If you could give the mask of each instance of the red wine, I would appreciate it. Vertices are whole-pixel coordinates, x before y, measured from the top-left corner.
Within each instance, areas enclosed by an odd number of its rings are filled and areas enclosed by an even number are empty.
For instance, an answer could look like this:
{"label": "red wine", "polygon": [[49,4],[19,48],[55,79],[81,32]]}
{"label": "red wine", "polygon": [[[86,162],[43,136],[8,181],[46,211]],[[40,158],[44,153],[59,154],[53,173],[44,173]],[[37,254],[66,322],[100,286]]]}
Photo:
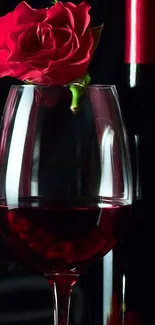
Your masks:
{"label": "red wine", "polygon": [[100,258],[106,254],[115,244],[117,239],[121,237],[121,231],[123,234],[123,224],[128,220],[129,206],[120,207],[116,205],[112,206],[107,206],[100,208],[101,203],[89,200],[80,201],[74,204],[64,205],[59,203],[52,205],[48,204],[42,200],[33,200],[33,203],[29,198],[24,200],[19,200],[19,208],[11,207],[7,207],[6,202],[0,200],[0,227],[2,235],[19,256],[26,261],[35,264],[47,272],[64,270],[68,271],[74,268],[79,269],[85,264],[92,261],[95,258]]}

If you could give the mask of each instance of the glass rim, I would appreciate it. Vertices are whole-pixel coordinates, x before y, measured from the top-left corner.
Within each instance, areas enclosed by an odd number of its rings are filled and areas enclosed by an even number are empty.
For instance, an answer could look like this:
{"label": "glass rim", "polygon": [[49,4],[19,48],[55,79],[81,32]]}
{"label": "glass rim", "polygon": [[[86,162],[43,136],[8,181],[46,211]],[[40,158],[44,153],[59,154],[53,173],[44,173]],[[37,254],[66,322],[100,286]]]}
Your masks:
{"label": "glass rim", "polygon": [[[29,87],[40,88],[44,88],[48,89],[48,88],[65,87],[69,87],[70,85],[71,84],[65,85],[58,84],[56,85],[45,85],[29,84],[15,84],[11,85],[11,88],[18,88],[23,87],[21,88]],[[87,89],[95,88],[100,89],[116,89],[116,86],[113,84],[109,85],[111,84],[89,84],[91,85],[87,85],[86,88]]]}

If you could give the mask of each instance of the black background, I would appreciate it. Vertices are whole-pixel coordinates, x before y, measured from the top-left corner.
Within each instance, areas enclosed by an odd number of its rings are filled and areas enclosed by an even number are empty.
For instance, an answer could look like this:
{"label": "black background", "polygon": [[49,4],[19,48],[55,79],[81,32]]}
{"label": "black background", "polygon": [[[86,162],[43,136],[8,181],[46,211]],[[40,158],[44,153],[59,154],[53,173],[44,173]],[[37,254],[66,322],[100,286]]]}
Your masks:
{"label": "black background", "polygon": [[[126,83],[127,69],[124,63],[125,29],[125,0],[88,0],[92,7],[91,11],[92,23],[95,26],[104,23],[104,30],[98,47],[90,67],[90,71],[93,83],[110,84],[115,84],[118,91],[122,110],[129,134],[138,132],[140,136],[140,161],[142,184],[142,200],[134,204],[132,216],[132,221],[131,226],[127,240],[127,249],[129,265],[128,268],[128,302],[131,310],[139,312],[142,317],[145,324],[154,324],[154,292],[155,286],[154,243],[154,228],[153,224],[154,214],[153,204],[154,192],[154,162],[153,158],[154,144],[154,129],[155,87],[148,78],[143,86],[139,85],[136,89],[131,90]],[[48,324],[52,322],[51,297],[47,282],[26,266],[20,264],[4,245],[0,243],[0,324],[15,324],[19,323],[28,324]],[[82,299],[86,299],[86,291],[89,297],[89,285],[93,286],[92,281],[94,277],[100,279],[99,265],[95,265],[93,270],[82,276],[73,293],[72,312],[71,318],[74,324],[80,324],[83,311],[86,307]],[[17,81],[10,78],[4,78],[0,80],[0,112],[2,114],[6,98],[11,84],[17,84]],[[14,9],[20,1],[1,0],[0,5],[0,14],[1,16]],[[33,0],[27,2],[32,6],[38,8],[45,7],[50,5],[50,1]],[[94,290],[96,291],[100,282],[95,280]],[[83,320],[84,323],[89,321],[87,314]],[[82,297],[82,289],[85,293],[85,297]],[[74,4],[81,1],[74,0]],[[96,302],[96,307],[96,311],[98,307],[98,302]],[[76,317],[74,316],[74,309],[76,310]],[[35,315],[33,320],[32,313]],[[79,306],[79,300],[82,302]]]}

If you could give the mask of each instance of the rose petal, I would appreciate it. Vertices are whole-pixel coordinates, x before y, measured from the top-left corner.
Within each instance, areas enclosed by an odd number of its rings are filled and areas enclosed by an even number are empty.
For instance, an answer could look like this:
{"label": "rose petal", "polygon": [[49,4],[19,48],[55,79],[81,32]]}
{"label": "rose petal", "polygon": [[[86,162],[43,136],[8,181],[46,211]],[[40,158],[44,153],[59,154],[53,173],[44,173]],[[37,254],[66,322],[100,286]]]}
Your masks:
{"label": "rose petal", "polygon": [[53,63],[58,62],[56,55],[56,46],[54,42],[52,49],[43,49],[45,48],[41,49],[38,53],[31,53],[26,56],[25,60],[28,61],[39,61],[41,62],[42,60],[42,63],[46,61],[52,61]]}
{"label": "rose petal", "polygon": [[89,62],[90,61],[87,61],[80,65],[75,65],[73,69],[73,66],[66,62],[60,62],[58,66],[58,64],[55,64],[55,67],[52,63],[46,70],[43,70],[39,77],[36,78],[32,80],[33,79],[28,79],[37,84],[44,85],[57,85],[61,83],[62,84],[67,84],[84,74],[87,69]]}
{"label": "rose petal", "polygon": [[56,40],[55,45],[55,56],[54,58],[51,54],[51,60],[62,60],[67,58],[69,54],[73,52],[80,46],[78,40],[78,39],[74,32],[70,29],[61,27],[62,28],[53,28],[52,35],[53,39],[55,39]]}
{"label": "rose petal", "polygon": [[65,7],[62,3],[58,1],[56,4],[48,9],[47,10],[47,16],[46,21],[50,24],[55,27],[65,27],[66,25],[70,25],[71,28],[74,29],[74,19],[71,11],[66,8]]}
{"label": "rose petal", "polygon": [[[42,85],[56,85],[61,83],[62,84],[67,84],[76,79],[77,78],[81,77],[86,71],[90,62],[91,58],[91,56],[89,52],[84,54],[86,55],[81,60],[80,64],[76,62],[70,64],[70,60],[65,59],[57,61],[49,61],[49,63],[46,69],[39,69],[41,74],[37,73],[35,79],[33,74],[29,73],[28,77],[31,82]],[[31,64],[34,64],[33,60]]]}
{"label": "rose petal", "polygon": [[90,17],[89,13],[90,7],[91,9],[90,5],[85,2],[81,2],[80,4],[76,6],[76,5],[70,2],[66,2],[65,4],[64,2],[64,7],[70,9],[71,13],[72,12],[74,19],[75,25],[74,29],[75,29],[77,35],[80,36],[84,34],[86,30],[89,25],[90,21]]}
{"label": "rose petal", "polygon": [[[53,38],[56,37],[55,47],[54,47],[51,49],[41,49],[39,52],[28,56],[26,59],[35,62],[33,61],[42,62],[49,61],[50,66],[55,67],[55,65],[58,65],[58,67],[60,63],[67,60],[67,62],[73,56],[76,51],[80,46],[80,44],[76,35],[74,32],[70,31],[70,32],[72,35],[73,38],[61,46],[60,48],[60,43],[58,49],[56,48],[58,43],[58,35],[54,35],[54,31],[53,34]],[[61,42],[62,34],[62,30],[64,30],[63,28],[61,29],[57,29],[57,32],[61,31],[60,32],[60,40]],[[69,41],[70,43],[72,39],[72,42],[73,43],[69,45]],[[88,51],[90,46],[88,45],[88,47],[87,45]],[[61,52],[62,53],[59,53],[59,49]],[[56,31],[56,29],[53,30]],[[68,53],[67,51],[68,48]],[[58,52],[58,56],[57,54]]]}
{"label": "rose petal", "polygon": [[25,57],[27,57],[29,54],[30,53],[34,55],[40,51],[40,44],[37,37],[36,32],[36,25],[32,24],[30,24],[28,29],[26,29],[26,31],[22,28],[18,30],[15,32],[13,32],[8,35],[7,44],[8,47],[10,51],[9,61],[23,61]]}
{"label": "rose petal", "polygon": [[42,72],[38,70],[31,70],[31,71],[27,69],[27,71],[23,72],[25,71],[21,71],[18,78],[23,81],[27,80],[33,83],[35,83],[32,81],[39,79],[41,76]]}
{"label": "rose petal", "polygon": [[0,48],[4,45],[6,45],[6,41],[9,33],[11,32],[13,23],[13,13],[11,12],[2,17],[0,17],[0,32],[1,30],[0,35]]}
{"label": "rose petal", "polygon": [[52,26],[47,23],[40,23],[42,24],[38,24],[37,28],[37,32],[36,33],[39,41],[43,48],[50,49],[54,49],[52,48],[56,47],[55,38],[53,36],[52,30]]}
{"label": "rose petal", "polygon": [[0,59],[0,64],[6,66],[9,55],[9,51],[7,49],[4,49],[0,50],[0,55],[1,61]]}
{"label": "rose petal", "polygon": [[[84,74],[88,67],[91,58],[92,48],[92,35],[90,30],[82,38],[81,42],[82,46],[79,51],[75,51],[75,55],[70,55],[70,58],[68,59],[69,55],[66,57],[59,60],[50,60],[46,62],[45,60],[46,54],[49,58],[50,50],[44,50],[44,56],[41,50],[38,54],[38,59],[36,55],[36,57],[30,59],[29,62],[23,63],[14,63],[13,61],[11,66],[9,63],[9,67],[14,69],[16,77],[22,80],[28,80],[31,82],[43,85],[66,84],[79,77]],[[45,63],[45,68],[43,68],[44,64],[39,66],[39,56],[43,59],[41,62]],[[35,67],[35,62],[38,63]]]}
{"label": "rose petal", "polygon": [[8,67],[11,71],[12,72],[11,75],[12,76],[16,77],[18,79],[23,80],[27,80],[31,77],[30,76],[33,78],[38,78],[38,77],[41,73],[42,72],[38,70],[33,66],[26,62],[8,62]]}
{"label": "rose petal", "polygon": [[[31,82],[44,85],[67,84],[85,73],[88,67],[92,55],[93,39],[91,30],[89,27],[90,17],[88,12],[91,7],[84,2],[77,6],[69,2],[65,4],[59,2],[54,6],[48,9],[39,10],[33,9],[25,2],[21,2],[15,9],[13,14],[12,25],[15,23],[15,27],[11,32],[7,31],[8,35],[7,40],[3,42],[7,47],[3,48],[2,61],[0,68],[1,75],[9,75],[22,80],[28,80]],[[4,28],[3,20],[0,19],[0,23]]]}
{"label": "rose petal", "polygon": [[39,9],[34,9],[24,1],[23,1],[17,5],[13,13],[13,16],[15,24],[16,25],[18,26],[20,24],[28,24],[34,22],[39,22],[43,21],[46,17],[47,8]]}
{"label": "rose petal", "polygon": [[[42,74],[41,73],[38,77],[34,78],[31,77],[31,75],[29,79],[26,80],[28,80],[34,84],[46,86],[47,84],[47,86],[51,85],[55,85],[57,84],[53,82],[53,84],[51,78]],[[24,78],[23,80],[25,80]]]}
{"label": "rose petal", "polygon": [[22,54],[22,57],[27,57],[28,53],[34,53],[34,54],[39,52],[41,48],[41,45],[38,40],[36,33],[31,30],[27,30],[26,32],[19,35],[17,44],[18,50],[20,54],[20,57]]}
{"label": "rose petal", "polygon": [[42,60],[37,60],[34,58],[32,62],[32,59],[26,61],[26,63],[29,67],[32,71],[35,67],[36,70],[42,71],[46,69],[49,63],[48,61]]}
{"label": "rose petal", "polygon": [[75,51],[80,47],[79,41],[76,35],[73,31],[69,30],[67,31],[70,32],[70,36],[67,42],[65,42],[65,44],[60,47],[58,51],[58,56],[61,60],[64,59],[68,58],[68,57],[72,56],[72,55],[74,52]]}
{"label": "rose petal", "polygon": [[[28,25],[22,24],[24,25],[20,25],[15,28],[16,29],[10,32],[8,32],[7,37],[6,46],[10,48],[12,46],[12,42],[16,43],[17,42],[19,37],[23,32],[24,34],[32,30],[32,33],[36,34],[36,28],[37,28],[36,24],[32,22],[32,23]],[[17,48],[17,44],[16,44],[16,48]]]}
{"label": "rose petal", "polygon": [[89,28],[86,33],[82,36],[81,37],[79,41],[80,45],[80,47],[74,52],[74,56],[73,54],[70,61],[72,65],[79,65],[88,60],[89,60],[91,55],[92,55],[93,51],[93,38],[92,33],[90,28]]}
{"label": "rose petal", "polygon": [[53,28],[52,33],[52,38],[56,40],[56,48],[58,49],[66,44],[70,38],[70,29],[65,27],[61,27],[59,28]]}
{"label": "rose petal", "polygon": [[7,76],[5,75],[10,76],[11,72],[7,65],[7,61],[9,56],[9,51],[6,49],[2,50],[0,50],[0,77]]}

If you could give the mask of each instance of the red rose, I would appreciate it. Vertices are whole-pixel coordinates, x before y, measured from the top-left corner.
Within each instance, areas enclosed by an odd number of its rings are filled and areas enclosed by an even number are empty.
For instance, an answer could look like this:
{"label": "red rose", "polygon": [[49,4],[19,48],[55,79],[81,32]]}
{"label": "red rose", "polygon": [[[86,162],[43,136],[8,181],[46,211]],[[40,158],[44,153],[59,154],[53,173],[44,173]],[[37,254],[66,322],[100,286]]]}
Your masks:
{"label": "red rose", "polygon": [[60,84],[66,84],[83,75],[86,71],[90,62],[93,50],[93,41],[92,30],[89,26],[90,20],[89,12],[90,6],[84,2],[78,5],[68,2],[64,4],[60,2],[49,8],[39,9],[33,9],[25,2],[21,2],[14,11],[0,18],[0,77],[9,76],[17,78],[21,80],[27,80],[33,83],[45,85]]}

